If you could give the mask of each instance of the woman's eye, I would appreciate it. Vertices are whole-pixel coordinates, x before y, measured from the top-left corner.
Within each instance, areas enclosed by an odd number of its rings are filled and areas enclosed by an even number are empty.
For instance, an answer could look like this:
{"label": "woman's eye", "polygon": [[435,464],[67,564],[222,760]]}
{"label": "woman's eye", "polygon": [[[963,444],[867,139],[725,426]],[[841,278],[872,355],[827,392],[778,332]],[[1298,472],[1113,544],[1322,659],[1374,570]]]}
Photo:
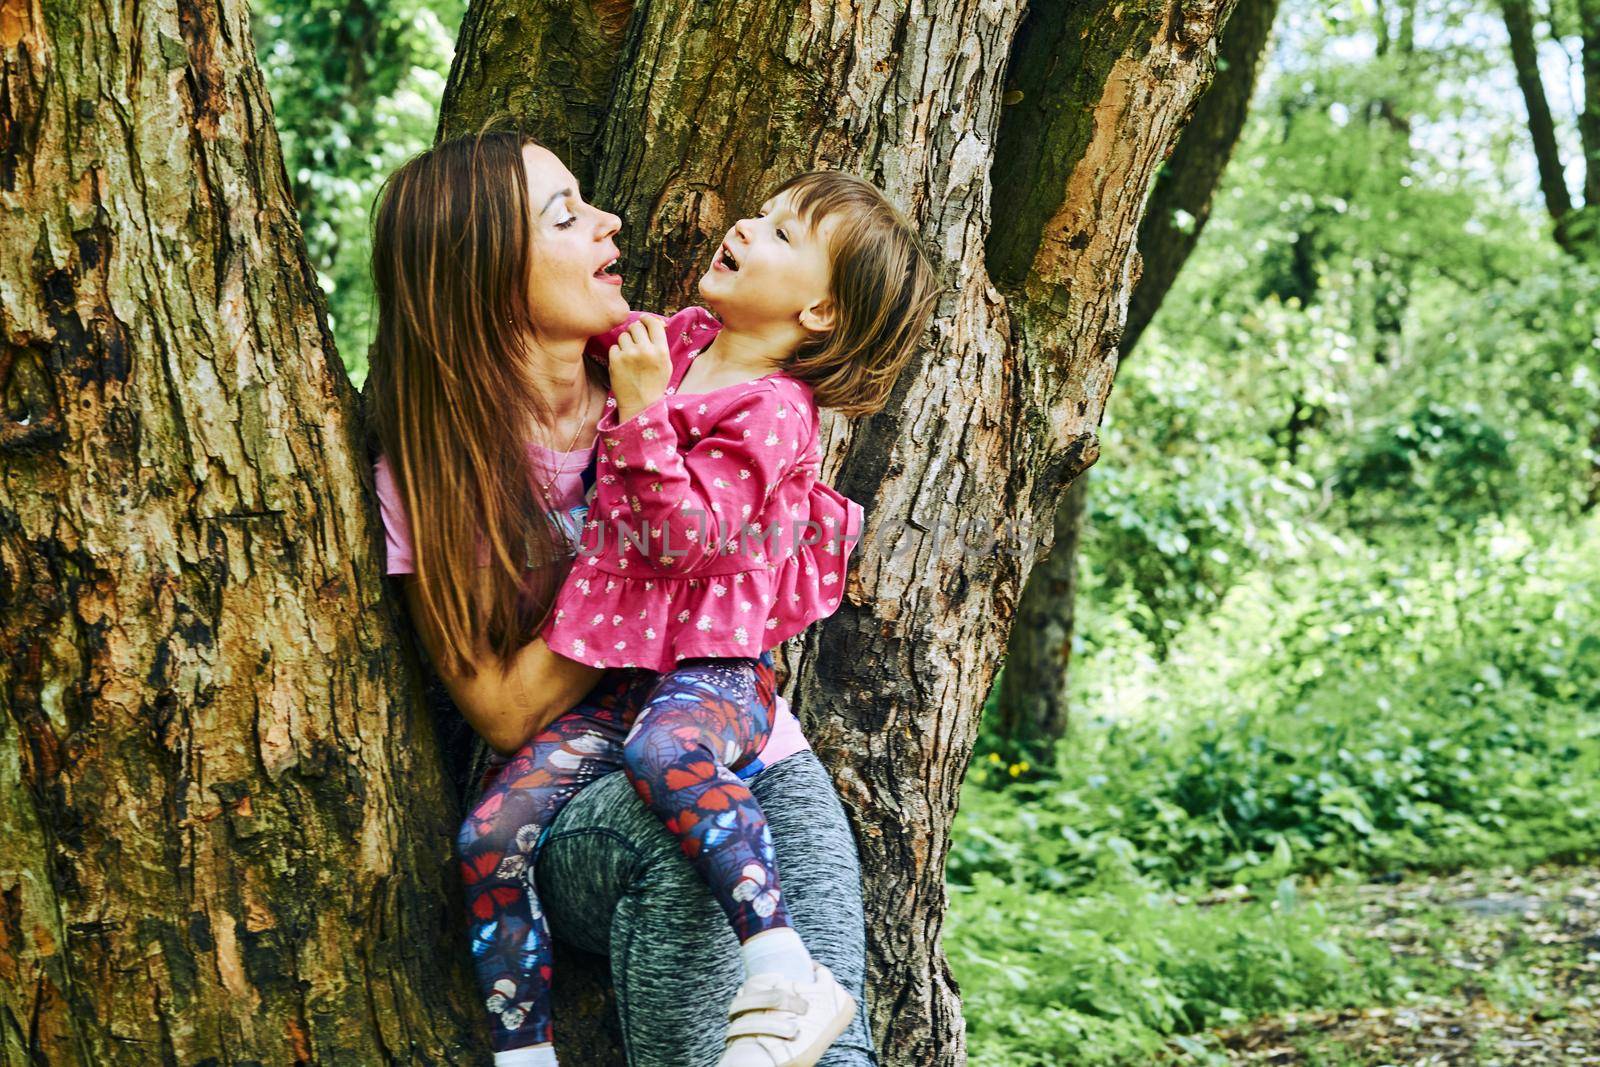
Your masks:
{"label": "woman's eye", "polygon": [[786,243],[788,243],[788,239],[783,230],[780,228],[776,231],[778,236],[778,237]]}
{"label": "woman's eye", "polygon": [[570,227],[570,225],[576,221],[576,215],[570,216],[556,224],[556,228],[563,229]]}

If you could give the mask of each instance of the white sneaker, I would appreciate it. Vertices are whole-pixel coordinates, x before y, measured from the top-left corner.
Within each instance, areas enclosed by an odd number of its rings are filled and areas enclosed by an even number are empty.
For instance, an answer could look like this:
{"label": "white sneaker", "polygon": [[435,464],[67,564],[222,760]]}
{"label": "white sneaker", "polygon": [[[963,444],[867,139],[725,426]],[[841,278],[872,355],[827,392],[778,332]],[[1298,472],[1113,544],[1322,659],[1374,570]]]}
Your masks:
{"label": "white sneaker", "polygon": [[732,1003],[724,1051],[716,1067],[812,1067],[846,1028],[856,1012],[856,1001],[822,964],[813,962],[813,976],[811,982],[797,982],[769,972],[748,977]]}

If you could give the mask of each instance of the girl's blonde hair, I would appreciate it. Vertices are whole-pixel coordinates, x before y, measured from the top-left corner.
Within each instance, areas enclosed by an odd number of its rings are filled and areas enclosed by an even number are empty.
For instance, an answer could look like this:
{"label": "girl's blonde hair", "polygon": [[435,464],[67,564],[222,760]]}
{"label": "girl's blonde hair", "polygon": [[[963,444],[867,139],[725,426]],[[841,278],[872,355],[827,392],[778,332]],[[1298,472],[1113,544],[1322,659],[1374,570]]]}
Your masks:
{"label": "girl's blonde hair", "polygon": [[807,340],[783,365],[784,371],[811,384],[816,404],[852,416],[876,413],[885,406],[896,378],[919,346],[939,295],[935,274],[915,230],[879,189],[859,177],[836,171],[812,171],[790,178],[773,191],[772,196],[788,191],[795,210],[814,231],[824,218],[837,218],[828,241],[832,270],[830,294],[835,306],[834,327]]}
{"label": "girl's blonde hair", "polygon": [[[528,374],[523,340],[533,332],[527,297],[533,229],[522,150],[537,140],[522,131],[495,127],[445,141],[409,160],[388,177],[379,194],[373,220],[372,269],[377,305],[377,326],[367,385],[369,425],[388,463],[409,520],[423,621],[440,639],[445,662],[433,664],[439,672],[473,675],[473,652],[484,639],[504,671],[515,653],[540,631],[564,571],[549,510],[530,477],[527,437],[550,424],[550,411]],[[488,572],[479,575],[479,545],[488,546]],[[604,384],[604,371],[586,360],[591,379]]]}

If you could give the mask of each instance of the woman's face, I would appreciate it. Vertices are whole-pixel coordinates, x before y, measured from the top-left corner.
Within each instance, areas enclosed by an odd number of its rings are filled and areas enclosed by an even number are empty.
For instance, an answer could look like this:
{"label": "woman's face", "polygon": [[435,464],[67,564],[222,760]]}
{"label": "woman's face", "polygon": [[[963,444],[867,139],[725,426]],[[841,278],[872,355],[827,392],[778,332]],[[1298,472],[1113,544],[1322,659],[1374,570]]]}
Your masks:
{"label": "woman's face", "polygon": [[620,229],[621,219],[582,200],[576,179],[556,156],[543,147],[529,144],[522,148],[532,222],[528,295],[537,335],[547,342],[580,339],[599,334],[625,321],[630,309],[622,293],[620,276],[610,271],[620,252],[612,239]]}

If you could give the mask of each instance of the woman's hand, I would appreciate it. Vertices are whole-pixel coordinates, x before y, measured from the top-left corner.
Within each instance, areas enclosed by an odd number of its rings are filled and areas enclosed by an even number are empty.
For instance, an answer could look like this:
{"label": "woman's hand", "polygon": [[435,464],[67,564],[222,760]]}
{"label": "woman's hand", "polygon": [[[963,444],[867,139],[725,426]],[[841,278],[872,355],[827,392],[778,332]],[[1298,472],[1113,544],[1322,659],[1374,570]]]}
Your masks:
{"label": "woman's hand", "polygon": [[[426,651],[463,718],[501,756],[510,757],[558,717],[578,705],[605,672],[554,653],[540,636],[518,649],[504,671],[481,633],[473,657],[473,674],[439,671],[436,665],[445,662],[442,636],[427,622],[417,579],[408,573],[402,584],[411,619]],[[476,603],[488,603],[490,568],[477,567],[475,576],[479,584]]]}
{"label": "woman's hand", "polygon": [[630,325],[610,348],[608,355],[611,388],[618,405],[617,421],[626,421],[662,397],[671,375],[671,358],[662,318],[646,314]]}

